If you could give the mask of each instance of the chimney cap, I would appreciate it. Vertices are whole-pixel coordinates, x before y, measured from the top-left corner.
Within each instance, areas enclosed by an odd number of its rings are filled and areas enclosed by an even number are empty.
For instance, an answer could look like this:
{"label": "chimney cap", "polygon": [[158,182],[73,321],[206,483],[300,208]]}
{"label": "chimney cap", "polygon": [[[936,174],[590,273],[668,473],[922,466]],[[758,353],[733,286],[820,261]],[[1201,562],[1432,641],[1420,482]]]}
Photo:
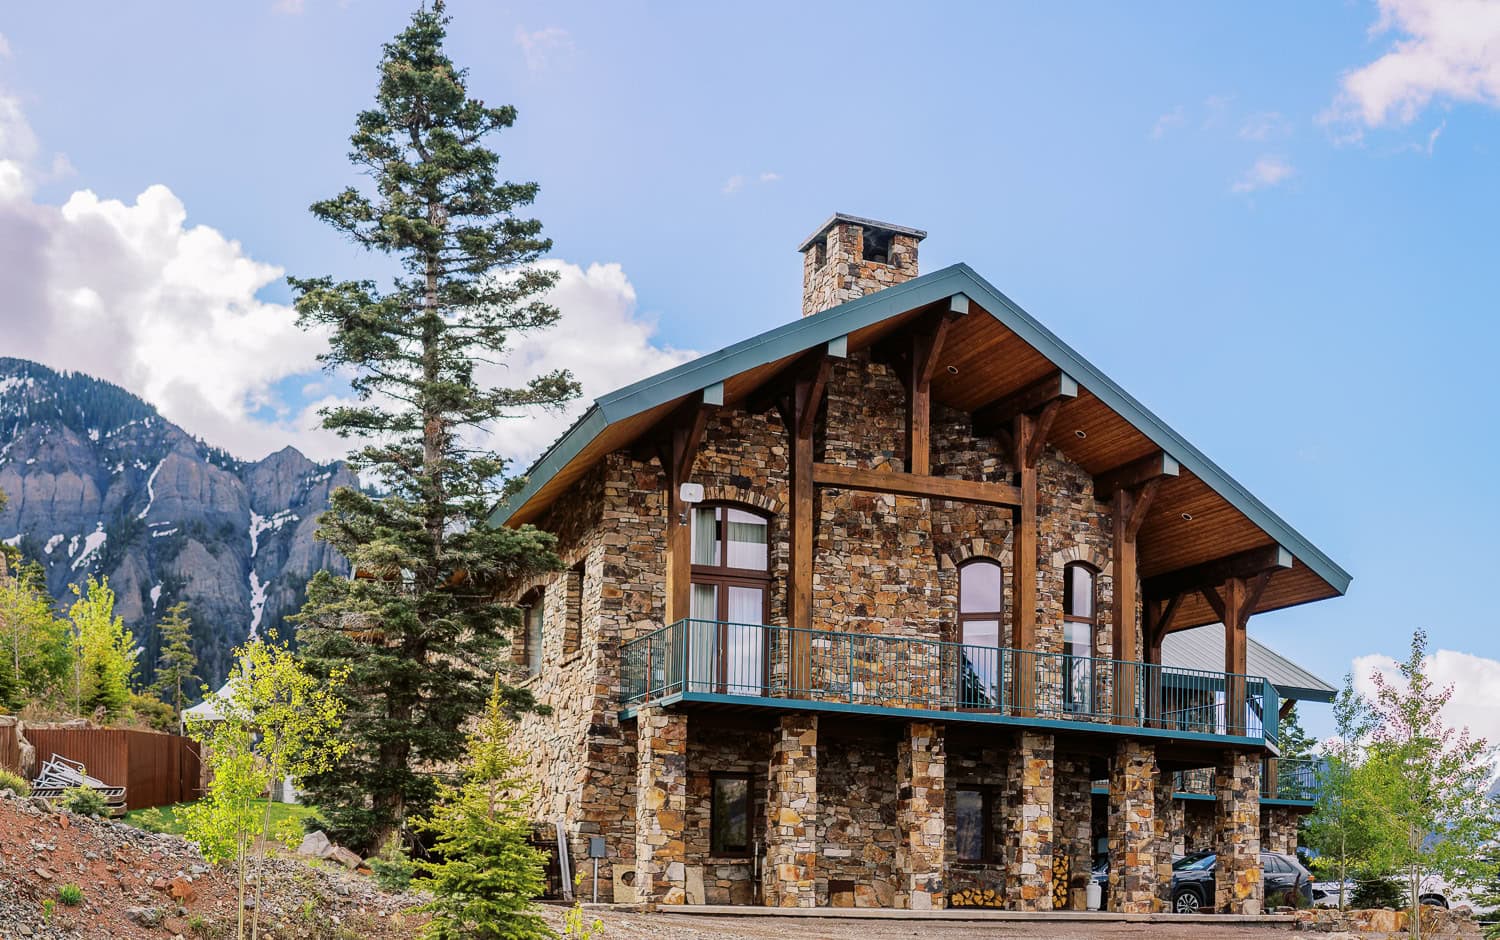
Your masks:
{"label": "chimney cap", "polygon": [[918,241],[924,240],[927,235],[925,231],[866,218],[836,211],[824,223],[799,245],[798,252],[805,252],[832,227],[840,223],[848,223],[858,225],[865,229],[876,229],[909,236]]}

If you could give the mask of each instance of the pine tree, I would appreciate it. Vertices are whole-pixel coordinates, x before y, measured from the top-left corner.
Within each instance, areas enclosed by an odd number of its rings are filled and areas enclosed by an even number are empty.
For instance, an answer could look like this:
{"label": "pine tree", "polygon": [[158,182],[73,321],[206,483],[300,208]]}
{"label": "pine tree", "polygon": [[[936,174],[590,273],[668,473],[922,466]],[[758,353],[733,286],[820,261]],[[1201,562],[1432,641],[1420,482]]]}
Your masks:
{"label": "pine tree", "polygon": [[156,680],[151,690],[172,707],[173,717],[177,723],[179,735],[183,732],[181,716],[186,702],[186,690],[199,678],[195,673],[198,662],[192,646],[192,621],[187,615],[187,602],[181,600],[168,609],[167,615],[158,625],[160,650],[156,672]]}
{"label": "pine tree", "polygon": [[[497,180],[498,157],[485,142],[516,119],[514,107],[491,108],[467,95],[465,74],[442,50],[448,20],[438,2],[413,14],[410,25],[384,48],[375,106],[357,117],[350,159],[374,179],[369,194],[351,188],[311,207],[314,214],[367,250],[393,257],[402,272],[384,292],[369,281],[291,279],[302,324],[331,331],[325,366],[349,377],[359,403],[324,411],[324,426],[365,443],[349,456],[353,468],[380,481],[380,495],[340,488],[321,520],[319,535],[349,559],[358,576],[348,580],[321,573],[309,583],[299,642],[309,667],[322,672],[346,664],[352,668],[343,737],[352,745],[350,759],[306,782],[339,839],[368,850],[381,845],[409,813],[430,807],[436,783],[424,768],[456,760],[464,745],[461,727],[481,710],[516,611],[494,601],[500,583],[557,566],[551,537],[533,529],[491,528],[486,517],[502,493],[505,461],[478,447],[485,429],[522,408],[559,406],[578,392],[567,372],[548,373],[518,388],[484,389],[475,378],[480,365],[503,360],[511,336],[554,324],[559,313],[539,298],[556,278],[533,264],[550,246],[537,221],[514,214],[534,201],[537,185]],[[507,708],[530,708],[529,693],[502,688]]]}
{"label": "pine tree", "polygon": [[525,813],[528,792],[520,761],[509,750],[510,725],[506,718],[502,686],[496,676],[484,715],[469,741],[464,763],[467,769],[461,786],[445,789],[433,817],[414,821],[418,829],[432,834],[439,861],[418,863],[435,898],[423,908],[435,914],[423,935],[430,940],[472,940],[544,938],[553,935],[531,907],[545,887],[542,853],[528,843],[529,827]]}

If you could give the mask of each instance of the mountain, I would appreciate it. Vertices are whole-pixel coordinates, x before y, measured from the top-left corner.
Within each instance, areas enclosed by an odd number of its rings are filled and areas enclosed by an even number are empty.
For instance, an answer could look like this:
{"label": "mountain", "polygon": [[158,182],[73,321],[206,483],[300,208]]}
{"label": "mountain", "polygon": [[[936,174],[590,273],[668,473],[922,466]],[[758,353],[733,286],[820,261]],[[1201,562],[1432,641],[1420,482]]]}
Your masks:
{"label": "mountain", "polygon": [[347,574],[348,564],[325,544],[315,540],[316,520],[334,488],[358,483],[344,463],[316,464],[290,446],[254,463],[240,460],[185,433],[146,402],[116,385],[77,373],[61,373],[27,360],[0,357],[0,486],[10,503],[0,515],[0,539],[46,566],[48,588],[63,609],[73,600],[69,585],[84,583],[90,574],[106,576],[117,594],[117,608],[143,648],[139,676],[150,681],[158,650],[157,622],[178,599],[188,601],[202,677],[215,687],[226,676],[232,650],[252,632],[276,629],[288,637],[295,631],[283,620],[301,607],[307,578],[323,567]]}

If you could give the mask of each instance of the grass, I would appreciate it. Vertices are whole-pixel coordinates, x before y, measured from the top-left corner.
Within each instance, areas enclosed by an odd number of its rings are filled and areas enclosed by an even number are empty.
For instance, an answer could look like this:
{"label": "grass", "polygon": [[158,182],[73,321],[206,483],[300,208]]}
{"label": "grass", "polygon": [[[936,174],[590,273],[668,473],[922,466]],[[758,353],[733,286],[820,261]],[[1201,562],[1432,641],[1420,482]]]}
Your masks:
{"label": "grass", "polygon": [[[184,803],[150,809],[128,811],[122,819],[125,823],[150,831],[182,835],[185,830],[185,823],[179,811],[190,803]],[[317,817],[317,808],[305,805],[273,803],[271,807],[269,825],[265,836],[270,837],[281,831],[288,821],[294,821],[300,830],[305,819]]]}

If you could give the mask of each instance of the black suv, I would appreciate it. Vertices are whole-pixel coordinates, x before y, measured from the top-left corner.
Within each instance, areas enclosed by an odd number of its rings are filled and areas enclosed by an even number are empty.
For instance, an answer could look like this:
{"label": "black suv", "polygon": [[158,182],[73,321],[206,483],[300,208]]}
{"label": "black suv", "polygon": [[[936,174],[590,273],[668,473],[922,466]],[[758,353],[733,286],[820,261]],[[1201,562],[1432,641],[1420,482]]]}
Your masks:
{"label": "black suv", "polygon": [[[1204,908],[1212,908],[1215,902],[1215,876],[1216,852],[1199,852],[1185,856],[1173,864],[1172,889],[1172,910],[1178,913],[1195,913]],[[1292,895],[1299,894],[1309,903],[1312,896],[1312,876],[1295,857],[1278,853],[1261,852],[1263,873],[1265,905],[1267,909],[1293,903]]]}

